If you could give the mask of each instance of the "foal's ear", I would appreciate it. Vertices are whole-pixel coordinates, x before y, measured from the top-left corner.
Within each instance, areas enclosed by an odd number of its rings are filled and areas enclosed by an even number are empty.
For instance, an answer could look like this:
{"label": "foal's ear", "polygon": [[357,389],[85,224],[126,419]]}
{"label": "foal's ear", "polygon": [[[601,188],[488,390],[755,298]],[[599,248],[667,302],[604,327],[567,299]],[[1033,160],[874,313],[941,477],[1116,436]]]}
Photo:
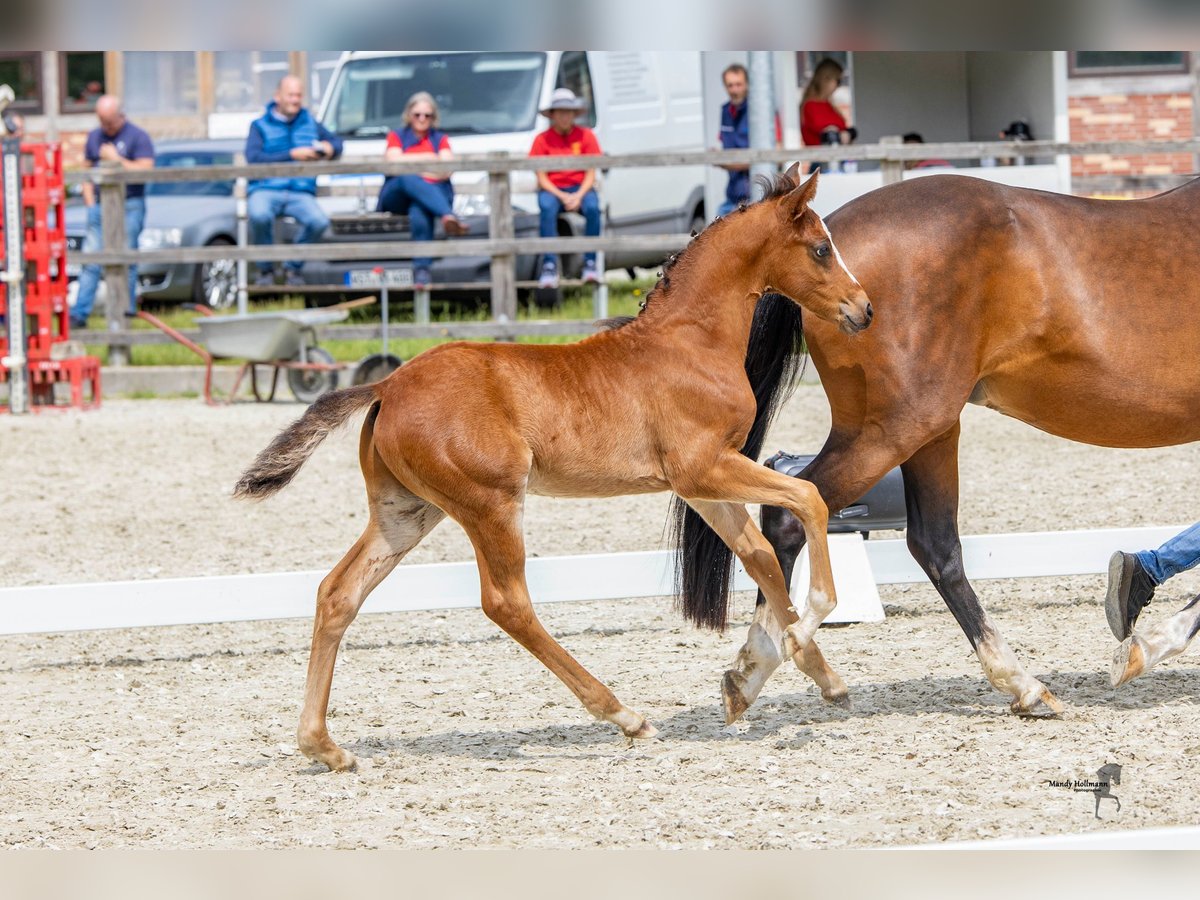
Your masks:
{"label": "foal's ear", "polygon": [[815,196],[818,183],[819,170],[814,172],[805,182],[801,184],[788,194],[784,201],[784,209],[792,220],[797,220],[802,216]]}
{"label": "foal's ear", "polygon": [[792,188],[794,189],[800,182],[799,163],[795,162],[783,173],[785,178],[789,181]]}

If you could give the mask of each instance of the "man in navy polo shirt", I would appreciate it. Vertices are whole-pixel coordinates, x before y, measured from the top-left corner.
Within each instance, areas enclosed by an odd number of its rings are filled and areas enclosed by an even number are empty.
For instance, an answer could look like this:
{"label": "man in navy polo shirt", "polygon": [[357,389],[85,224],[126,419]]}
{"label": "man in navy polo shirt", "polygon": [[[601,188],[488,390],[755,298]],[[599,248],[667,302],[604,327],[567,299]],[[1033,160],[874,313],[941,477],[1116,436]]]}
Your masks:
{"label": "man in navy polo shirt", "polygon": [[[118,97],[104,94],[96,102],[95,110],[100,126],[89,133],[85,146],[85,158],[94,166],[99,166],[102,161],[119,163],[124,169],[151,169],[154,164],[154,146],[148,134],[127,120]],[[100,265],[87,265],[82,268],[76,301],[71,311],[71,327],[84,328],[91,312],[102,271]],[[125,213],[126,234],[129,248],[136,249],[145,218],[145,184],[131,183],[126,186]],[[89,181],[82,184],[84,201],[87,206],[87,230],[83,248],[85,252],[99,252],[102,248],[102,229],[100,204],[93,185]],[[135,266],[129,266],[129,313],[135,313],[137,308],[137,271]]]}
{"label": "man in navy polo shirt", "polygon": [[[342,153],[343,141],[319,123],[303,105],[303,84],[299,78],[289,75],[279,81],[273,101],[267,105],[265,114],[251,124],[244,153],[248,163],[270,163],[335,159]],[[316,179],[311,177],[280,177],[250,181],[248,188],[248,214],[253,241],[257,244],[273,244],[275,219],[283,214],[293,217],[301,227],[294,243],[308,243],[316,241],[329,225],[329,218],[316,202]],[[286,285],[304,285],[301,273],[303,261],[292,260],[285,263]],[[256,286],[273,284],[275,280],[273,263],[259,261]]]}
{"label": "man in navy polo shirt", "polygon": [[[748,74],[744,65],[733,63],[725,68],[721,76],[730,101],[721,106],[721,120],[719,138],[723,149],[745,149],[750,147],[748,103]],[[741,163],[720,166],[729,172],[725,201],[718,209],[718,216],[728,215],[740,204],[750,202],[750,164]],[[775,113],[775,135],[776,147],[780,146],[782,139],[780,118]]]}

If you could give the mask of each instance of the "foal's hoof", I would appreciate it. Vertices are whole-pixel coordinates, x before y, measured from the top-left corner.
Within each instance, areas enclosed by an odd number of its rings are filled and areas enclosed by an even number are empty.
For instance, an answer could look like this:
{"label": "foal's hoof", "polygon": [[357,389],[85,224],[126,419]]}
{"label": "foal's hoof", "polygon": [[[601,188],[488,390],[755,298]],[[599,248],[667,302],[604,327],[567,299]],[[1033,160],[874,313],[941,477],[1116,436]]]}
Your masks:
{"label": "foal's hoof", "polygon": [[844,686],[838,691],[832,691],[828,693],[823,693],[823,699],[831,704],[843,709],[849,710],[852,706],[851,699],[848,690]]}
{"label": "foal's hoof", "polygon": [[658,734],[658,730],[651,724],[644,719],[639,727],[627,730],[623,730],[624,735],[631,740],[640,739],[650,739],[655,738]]}
{"label": "foal's hoof", "polygon": [[1117,649],[1114,655],[1110,674],[1112,686],[1117,687],[1144,673],[1146,669],[1146,656],[1144,643],[1141,638],[1136,635],[1130,635]]}
{"label": "foal's hoof", "polygon": [[315,762],[325,764],[332,772],[353,771],[357,768],[357,760],[354,755],[334,745],[330,748],[318,748],[307,746],[302,741],[300,748],[304,755]]}
{"label": "foal's hoof", "polygon": [[1046,688],[1042,687],[1039,691],[1035,691],[1013,700],[1010,706],[1011,711],[1019,716],[1033,718],[1044,718],[1061,716],[1065,709],[1064,705]]}
{"label": "foal's hoof", "polygon": [[752,703],[745,698],[743,690],[745,679],[737,670],[730,669],[725,672],[722,681],[721,691],[726,724],[728,725],[738,720]]}

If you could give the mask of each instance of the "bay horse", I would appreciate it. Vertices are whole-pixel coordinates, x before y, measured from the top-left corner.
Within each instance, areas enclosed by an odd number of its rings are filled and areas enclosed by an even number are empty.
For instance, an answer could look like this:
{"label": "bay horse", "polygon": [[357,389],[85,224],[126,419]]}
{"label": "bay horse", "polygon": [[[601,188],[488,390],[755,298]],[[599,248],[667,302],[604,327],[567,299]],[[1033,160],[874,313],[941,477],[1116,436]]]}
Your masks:
{"label": "bay horse", "polygon": [[[301,751],[335,771],[354,767],[355,757],[332,741],[325,723],[334,665],[341,639],[366,597],[416,544],[447,515],[464,528],[476,552],[483,612],[559,677],[594,717],[615,724],[629,738],[652,737],[655,727],[624,705],[549,635],[536,618],[526,584],[522,512],[526,493],[565,497],[602,497],[673,490],[738,553],[789,632],[793,656],[831,701],[845,695],[845,684],[824,660],[810,638],[836,600],[825,539],[827,508],[812,485],[757,466],[755,457],[784,382],[801,309],[851,334],[867,329],[873,314],[868,296],[843,263],[821,218],[809,206],[818,185],[815,176],[798,186],[794,167],[763,200],[707,228],[668,266],[641,314],[628,323],[567,345],[450,343],[422,353],[382,382],[326,394],[264,449],[236,485],[235,497],[262,498],[284,487],[325,437],[357,411],[366,410],[358,451],[371,516],[363,534],[320,585],[298,739]],[[813,587],[801,616],[796,615],[771,548],[743,506],[747,503],[773,503],[791,510],[813,535]],[[770,312],[755,317],[762,297],[770,292],[792,300],[763,299]],[[684,612],[694,619],[701,614],[684,600]]]}
{"label": "bay horse", "polygon": [[[831,404],[832,427],[822,449],[800,477],[812,482],[832,510],[851,504],[895,465],[902,466],[908,518],[907,545],[961,626],[992,686],[1010,696],[1016,714],[1059,714],[1064,707],[1048,688],[1027,672],[981,605],[964,572],[957,520],[959,418],[966,403],[980,404],[1059,436],[1099,446],[1130,448],[1175,445],[1200,439],[1200,252],[1200,179],[1146,200],[1095,200],[1011,187],[959,175],[936,175],[908,180],[859,197],[827,217],[838,247],[872,300],[876,317],[870,330],[852,341],[813,317],[804,319],[805,340]],[[767,674],[781,663],[780,626],[760,594],[747,644],[723,681],[725,712],[732,722],[752,703]],[[1165,623],[1129,637],[1116,651],[1111,671],[1115,687],[1183,650],[1200,629],[1200,604],[1190,605]],[[788,580],[809,530],[783,509],[764,507],[761,520]],[[731,563],[702,523],[688,515],[684,547],[699,548],[696,561],[683,558],[684,568],[702,568],[718,586]]]}

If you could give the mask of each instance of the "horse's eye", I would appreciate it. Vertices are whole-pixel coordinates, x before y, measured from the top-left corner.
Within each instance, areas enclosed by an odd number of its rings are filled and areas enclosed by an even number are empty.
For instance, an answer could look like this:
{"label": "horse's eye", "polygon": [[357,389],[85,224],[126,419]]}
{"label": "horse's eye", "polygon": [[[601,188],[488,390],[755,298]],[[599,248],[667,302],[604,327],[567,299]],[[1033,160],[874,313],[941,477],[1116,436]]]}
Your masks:
{"label": "horse's eye", "polygon": [[823,259],[829,256],[830,251],[830,247],[828,243],[822,243],[817,245],[813,249],[813,254],[819,259]]}

